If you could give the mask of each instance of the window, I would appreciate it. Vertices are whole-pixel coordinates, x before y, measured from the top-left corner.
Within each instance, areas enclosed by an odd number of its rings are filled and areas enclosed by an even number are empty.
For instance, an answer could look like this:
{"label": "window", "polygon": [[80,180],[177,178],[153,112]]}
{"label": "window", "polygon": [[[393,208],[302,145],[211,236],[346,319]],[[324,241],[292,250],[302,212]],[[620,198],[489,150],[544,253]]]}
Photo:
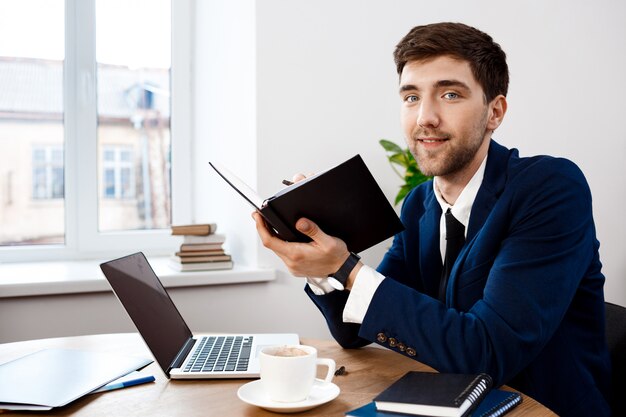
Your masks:
{"label": "window", "polygon": [[102,166],[103,188],[102,197],[106,199],[132,199],[135,197],[134,174],[135,165],[133,157],[133,150],[125,147],[107,147],[102,154],[103,161]]}
{"label": "window", "polygon": [[37,146],[33,148],[32,156],[33,154],[32,165],[33,169],[32,182],[33,187],[32,198],[36,200],[47,199],[62,199],[64,196],[64,179],[63,156],[63,147],[59,146]]}
{"label": "window", "polygon": [[[188,149],[188,135],[181,133],[178,145],[172,142],[171,115],[179,108],[182,115],[188,112],[189,93],[172,94],[172,68],[177,67],[177,85],[188,85],[191,48],[180,48],[174,64],[171,55],[172,36],[188,42],[191,31],[190,1],[150,0],[5,0],[0,7],[0,124],[0,260],[41,259],[83,257],[85,253],[127,248],[147,250],[167,246],[172,214],[172,179],[182,184],[188,181],[185,168],[178,175],[173,173],[172,148]],[[177,159],[187,163],[191,156],[178,153]],[[184,212],[190,205],[178,202]],[[179,213],[179,218],[185,219],[186,213]]]}

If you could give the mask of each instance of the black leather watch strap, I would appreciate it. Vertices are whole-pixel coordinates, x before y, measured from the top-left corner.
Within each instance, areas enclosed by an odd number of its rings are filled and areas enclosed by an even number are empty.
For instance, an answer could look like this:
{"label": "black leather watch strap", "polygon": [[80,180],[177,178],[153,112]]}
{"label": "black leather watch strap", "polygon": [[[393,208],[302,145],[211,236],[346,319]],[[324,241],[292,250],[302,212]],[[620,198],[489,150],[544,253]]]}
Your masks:
{"label": "black leather watch strap", "polygon": [[346,285],[347,280],[350,274],[357,264],[360,259],[360,256],[350,251],[350,254],[346,260],[342,265],[337,272],[329,276],[329,283],[335,288],[339,290],[344,290]]}

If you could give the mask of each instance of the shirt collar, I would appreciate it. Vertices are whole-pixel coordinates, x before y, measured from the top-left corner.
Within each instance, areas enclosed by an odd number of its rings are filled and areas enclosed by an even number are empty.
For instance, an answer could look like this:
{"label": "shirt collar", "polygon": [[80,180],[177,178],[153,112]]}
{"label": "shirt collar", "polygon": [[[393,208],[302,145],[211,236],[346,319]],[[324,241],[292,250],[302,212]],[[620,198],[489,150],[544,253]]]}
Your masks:
{"label": "shirt collar", "polygon": [[471,210],[473,204],[483,180],[486,165],[487,157],[486,155],[481,164],[476,172],[462,191],[455,203],[454,206],[449,205],[443,198],[437,186],[438,177],[434,177],[433,182],[433,187],[436,198],[442,209],[442,213],[444,213],[450,208],[454,217],[465,226],[466,233],[468,227]]}

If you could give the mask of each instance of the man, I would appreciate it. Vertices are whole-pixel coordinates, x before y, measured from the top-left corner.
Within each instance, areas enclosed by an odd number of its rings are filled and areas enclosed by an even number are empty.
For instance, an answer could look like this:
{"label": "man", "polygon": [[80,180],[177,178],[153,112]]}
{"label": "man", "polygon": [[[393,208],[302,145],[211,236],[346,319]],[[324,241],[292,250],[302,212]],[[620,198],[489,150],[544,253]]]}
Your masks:
{"label": "man", "polygon": [[[406,230],[398,234],[376,271],[365,265],[338,239],[327,235],[309,219],[300,219],[295,227],[314,240],[309,243],[287,243],[271,235],[258,214],[253,214],[262,243],[281,257],[293,275],[309,277],[344,277],[345,290],[335,290],[326,278],[307,278],[306,291],[325,317],[332,334],[343,347],[352,348],[375,342],[432,366],[442,372],[491,374],[497,386],[505,383],[533,397],[562,416],[609,416],[608,400],[609,360],[604,334],[603,278],[593,220],[590,191],[581,171],[570,161],[546,156],[519,158],[517,150],[508,150],[490,138],[504,118],[507,108],[508,69],[505,54],[490,36],[464,24],[442,23],[413,28],[397,46],[394,55],[400,80],[401,115],[407,143],[422,172],[435,179],[419,186],[406,197],[400,214]],[[454,259],[452,241],[454,234],[461,239]]]}

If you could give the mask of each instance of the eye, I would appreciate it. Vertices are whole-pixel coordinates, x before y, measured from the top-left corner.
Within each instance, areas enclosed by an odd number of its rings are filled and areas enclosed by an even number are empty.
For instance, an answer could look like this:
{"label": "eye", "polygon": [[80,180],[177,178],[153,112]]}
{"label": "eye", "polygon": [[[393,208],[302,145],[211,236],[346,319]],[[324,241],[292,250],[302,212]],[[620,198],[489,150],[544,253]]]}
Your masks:
{"label": "eye", "polygon": [[404,101],[408,103],[413,103],[418,101],[418,96],[414,95],[407,95],[406,97],[405,95]]}
{"label": "eye", "polygon": [[453,100],[459,98],[459,95],[456,93],[452,92],[448,92],[443,95],[443,97],[444,99],[449,100]]}

